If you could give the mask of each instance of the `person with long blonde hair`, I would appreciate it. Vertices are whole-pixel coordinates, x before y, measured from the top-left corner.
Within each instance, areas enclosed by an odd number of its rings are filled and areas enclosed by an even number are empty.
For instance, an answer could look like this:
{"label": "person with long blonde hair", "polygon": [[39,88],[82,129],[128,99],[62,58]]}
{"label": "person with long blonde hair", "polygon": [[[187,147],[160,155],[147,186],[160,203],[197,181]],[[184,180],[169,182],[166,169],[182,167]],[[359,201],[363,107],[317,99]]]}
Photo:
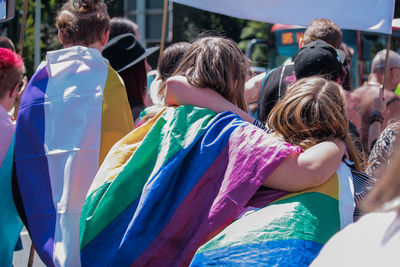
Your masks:
{"label": "person with long blonde hair", "polygon": [[286,141],[294,145],[299,145],[305,150],[323,141],[336,139],[344,141],[346,145],[349,158],[354,163],[356,170],[361,171],[360,159],[349,134],[349,125],[345,107],[345,100],[342,88],[336,83],[316,76],[302,79],[289,87],[284,97],[272,110],[268,118],[267,123],[268,127],[281,136]]}

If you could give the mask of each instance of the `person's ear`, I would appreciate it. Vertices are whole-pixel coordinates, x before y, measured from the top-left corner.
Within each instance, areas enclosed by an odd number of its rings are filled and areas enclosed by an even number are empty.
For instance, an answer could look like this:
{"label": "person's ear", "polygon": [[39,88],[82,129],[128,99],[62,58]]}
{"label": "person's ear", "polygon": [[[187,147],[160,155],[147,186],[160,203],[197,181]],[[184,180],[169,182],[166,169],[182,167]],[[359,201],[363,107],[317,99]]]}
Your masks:
{"label": "person's ear", "polygon": [[19,83],[17,83],[17,84],[13,89],[9,91],[9,97],[15,99],[18,93],[18,89]]}
{"label": "person's ear", "polygon": [[101,45],[104,46],[106,45],[109,39],[109,35],[110,31],[109,30],[105,32],[102,37],[101,41]]}
{"label": "person's ear", "polygon": [[58,37],[61,44],[64,45],[61,34],[60,30],[58,30]]}
{"label": "person's ear", "polygon": [[302,37],[300,37],[298,41],[298,47],[299,49],[303,47],[304,43],[304,38]]}

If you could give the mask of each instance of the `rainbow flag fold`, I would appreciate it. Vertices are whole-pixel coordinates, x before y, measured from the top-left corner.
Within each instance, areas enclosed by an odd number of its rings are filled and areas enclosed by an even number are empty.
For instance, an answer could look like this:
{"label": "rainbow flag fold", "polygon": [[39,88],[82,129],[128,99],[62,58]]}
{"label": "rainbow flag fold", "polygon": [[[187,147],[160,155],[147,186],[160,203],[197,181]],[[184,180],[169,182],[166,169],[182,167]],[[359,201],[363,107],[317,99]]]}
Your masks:
{"label": "rainbow flag fold", "polygon": [[183,106],[176,108],[164,108],[145,123],[133,131],[115,145],[107,156],[90,189],[82,212],[80,234],[80,245],[82,266],[174,266],[189,265],[192,257],[200,245],[204,243],[234,220],[243,210],[250,199],[277,166],[291,153],[300,153],[300,149],[274,138],[231,113],[216,114],[209,110],[190,106]]}
{"label": "rainbow flag fold", "polygon": [[79,223],[81,210],[88,190],[102,162],[112,145],[133,129],[133,121],[123,82],[116,72],[108,65],[97,49],[76,46],[70,48],[48,52],[46,60],[32,78],[26,88],[19,111],[16,130],[15,153],[18,189],[15,194],[20,197],[19,210],[30,235],[36,250],[44,263],[48,266],[80,266],[79,245]]}
{"label": "rainbow flag fold", "polygon": [[353,185],[350,170],[343,162],[334,176],[323,185],[299,193],[289,194],[260,209],[250,211],[227,227],[211,240],[200,248],[193,259],[191,266],[308,266],[318,254],[320,250],[330,237],[353,221],[354,203]]}

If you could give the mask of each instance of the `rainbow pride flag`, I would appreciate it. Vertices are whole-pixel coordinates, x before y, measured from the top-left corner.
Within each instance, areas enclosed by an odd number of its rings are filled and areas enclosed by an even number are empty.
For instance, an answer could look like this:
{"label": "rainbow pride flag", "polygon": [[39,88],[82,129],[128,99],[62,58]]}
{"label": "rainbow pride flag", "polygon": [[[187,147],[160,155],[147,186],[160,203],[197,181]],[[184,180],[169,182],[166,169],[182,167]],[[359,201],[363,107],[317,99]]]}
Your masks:
{"label": "rainbow pride flag", "polygon": [[13,139],[8,150],[3,162],[0,167],[0,211],[1,209],[0,218],[0,266],[12,266],[12,261],[14,249],[23,226],[14,203],[12,192],[12,175],[14,152],[14,139]]}
{"label": "rainbow pride flag", "polygon": [[121,79],[96,49],[76,46],[70,48],[49,52],[46,58],[30,81],[24,94],[17,119],[15,150],[15,155],[17,174],[17,184],[19,188],[16,192],[17,198],[20,198],[19,207],[20,214],[29,232],[36,250],[44,263],[48,266],[80,266],[79,245],[79,225],[81,210],[88,190],[102,162],[113,144],[119,140],[133,129],[134,125],[124,86]]}
{"label": "rainbow pride flag", "polygon": [[101,167],[90,189],[82,212],[80,234],[80,245],[82,266],[175,266],[188,265],[197,249],[234,220],[244,209],[247,203],[276,167],[291,153],[300,153],[301,149],[279,140],[267,134],[262,130],[242,120],[236,115],[228,112],[217,115],[210,110],[189,106],[182,106],[177,108],[171,107],[153,113],[153,117],[133,131],[113,147]]}
{"label": "rainbow pride flag", "polygon": [[260,209],[254,209],[235,221],[198,250],[190,266],[308,266],[318,254],[324,244],[337,232],[353,221],[354,204],[353,187],[350,169],[343,162],[334,176],[321,186],[298,193],[289,194]]}

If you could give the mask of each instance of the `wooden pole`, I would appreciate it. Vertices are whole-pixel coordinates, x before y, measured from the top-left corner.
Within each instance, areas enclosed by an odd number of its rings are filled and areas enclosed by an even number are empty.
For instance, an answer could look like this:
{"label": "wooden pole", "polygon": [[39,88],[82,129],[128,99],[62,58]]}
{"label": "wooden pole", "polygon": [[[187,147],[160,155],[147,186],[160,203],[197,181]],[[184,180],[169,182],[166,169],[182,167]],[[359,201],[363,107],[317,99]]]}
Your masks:
{"label": "wooden pole", "polygon": [[381,99],[384,99],[384,90],[386,86],[387,77],[388,65],[389,55],[391,44],[391,34],[389,34],[388,36],[387,34],[386,45],[387,43],[386,50],[386,59],[385,63],[384,74],[383,81],[381,89],[380,94]]}
{"label": "wooden pole", "polygon": [[35,250],[33,244],[31,244],[31,246],[29,256],[28,265],[26,266],[31,267],[33,266],[33,265]]}
{"label": "wooden pole", "polygon": [[27,14],[28,4],[28,0],[24,0],[24,11],[22,23],[21,28],[19,44],[19,55],[21,55],[22,56],[24,40],[24,35],[26,24]]}
{"label": "wooden pole", "polygon": [[168,0],[164,0],[163,15],[162,29],[161,36],[160,54],[162,54],[163,50],[164,50],[165,42],[165,35],[167,19],[167,12],[168,4]]}

